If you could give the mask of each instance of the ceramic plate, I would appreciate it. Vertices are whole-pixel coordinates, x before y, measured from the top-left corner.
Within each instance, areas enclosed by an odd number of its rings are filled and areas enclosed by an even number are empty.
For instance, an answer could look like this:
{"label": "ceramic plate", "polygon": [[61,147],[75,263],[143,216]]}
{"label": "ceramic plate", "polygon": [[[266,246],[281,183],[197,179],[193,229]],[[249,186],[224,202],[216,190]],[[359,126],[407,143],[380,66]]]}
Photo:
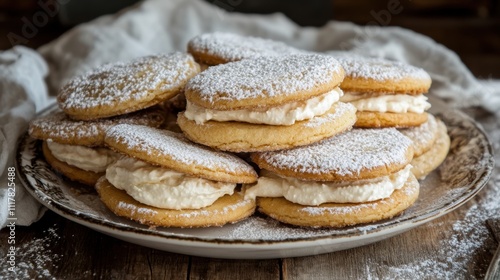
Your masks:
{"label": "ceramic plate", "polygon": [[[386,239],[437,218],[455,209],[473,197],[488,181],[494,164],[491,147],[483,130],[471,119],[460,111],[449,109],[433,101],[433,113],[446,123],[451,139],[451,149],[447,158],[440,168],[429,175],[421,184],[420,199],[401,215],[391,219],[375,223],[338,229],[310,229],[287,226],[264,216],[256,215],[242,222],[217,228],[189,229],[151,228],[116,216],[101,203],[95,192],[86,187],[67,180],[52,170],[44,160],[39,142],[26,135],[21,139],[17,155],[17,162],[20,177],[28,191],[39,201],[54,212],[68,219],[103,233],[129,242],[162,250],[184,254],[209,257],[251,259],[293,257],[320,254],[356,247]],[[56,110],[56,106],[51,106],[40,114],[46,114]]]}

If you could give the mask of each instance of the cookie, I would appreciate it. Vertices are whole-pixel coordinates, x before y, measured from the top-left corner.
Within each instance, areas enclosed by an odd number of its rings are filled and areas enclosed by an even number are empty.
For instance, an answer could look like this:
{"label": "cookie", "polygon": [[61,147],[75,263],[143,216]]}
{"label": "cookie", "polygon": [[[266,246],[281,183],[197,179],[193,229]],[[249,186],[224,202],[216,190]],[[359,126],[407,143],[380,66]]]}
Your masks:
{"label": "cookie", "polygon": [[99,178],[103,176],[106,173],[103,171],[99,172],[95,172],[82,169],[57,159],[52,153],[48,147],[47,142],[42,142],[42,151],[45,159],[50,166],[57,171],[62,174],[66,177],[73,181],[79,182],[89,186],[94,186]]}
{"label": "cookie", "polygon": [[150,226],[175,227],[186,228],[220,226],[230,223],[235,223],[252,215],[255,210],[255,202],[251,200],[245,200],[240,193],[235,193],[231,195],[226,195],[220,198],[210,205],[201,209],[186,209],[180,210],[160,208],[140,203],[134,199],[125,192],[114,187],[103,177],[96,185],[96,189],[102,202],[115,214]]}
{"label": "cookie", "polygon": [[286,149],[313,143],[350,129],[355,124],[355,108],[351,105],[339,102],[333,105],[331,109],[323,115],[316,117],[310,121],[301,121],[289,126],[281,125],[266,125],[236,122],[225,122],[209,121],[203,124],[198,124],[194,121],[187,119],[183,113],[179,114],[177,121],[186,136],[193,141],[199,143],[221,150],[237,152],[247,152],[268,151]]}
{"label": "cookie", "polygon": [[[137,125],[130,125],[125,124],[112,127],[106,133],[105,142],[108,147],[125,155],[107,167],[105,178],[113,187],[126,192],[127,196],[122,195],[114,200],[124,199],[137,201],[136,205],[142,203],[154,208],[168,209],[182,216],[182,210],[190,210],[197,209],[201,211],[212,209],[232,209],[240,214],[235,214],[236,219],[225,220],[217,219],[217,225],[229,222],[235,222],[248,215],[248,209],[255,207],[255,203],[243,202],[238,197],[235,184],[255,182],[257,178],[255,170],[247,163],[235,155],[229,154],[190,142],[184,135],[166,130]],[[185,223],[178,220],[173,221],[157,217],[142,223],[170,227],[178,227],[211,226],[215,223],[199,224]],[[115,204],[109,202],[111,198],[100,195],[104,202],[115,212],[134,220],[138,220],[135,216],[116,210]],[[222,205],[216,202],[225,196],[234,197],[230,199],[224,199]],[[246,211],[239,211],[242,206]],[[171,213],[165,210],[161,213]]]}
{"label": "cookie", "polygon": [[390,197],[375,201],[363,203],[327,203],[316,206],[305,206],[291,202],[283,198],[277,197],[258,197],[257,202],[259,212],[263,213],[281,222],[298,226],[309,227],[330,227],[339,228],[343,227],[369,223],[392,218],[396,216],[408,208],[418,199],[419,191],[419,183],[412,174],[403,187],[394,191]]}
{"label": "cookie", "polygon": [[92,121],[76,121],[71,119],[62,112],[56,111],[48,115],[34,119],[30,122],[28,132],[31,137],[44,141],[43,146],[43,152],[48,163],[56,170],[72,180],[80,182],[90,186],[94,186],[98,178],[103,175],[108,164],[114,161],[119,156],[108,149],[104,148],[104,141],[105,131],[115,125],[122,123],[138,124],[158,127],[164,124],[165,118],[165,113],[158,108],[151,108],[120,116]]}
{"label": "cookie", "polygon": [[447,129],[445,124],[440,120],[436,120],[437,124],[436,139],[433,143],[430,149],[412,160],[412,172],[419,180],[423,180],[430,173],[437,168],[445,159],[449,151],[450,147],[450,138],[447,133]]}
{"label": "cookie", "polygon": [[281,149],[310,144],[350,129],[355,120],[355,110],[353,106],[338,102],[342,92],[338,87],[343,78],[343,68],[331,57],[315,54],[304,54],[278,57],[263,57],[251,60],[245,60],[215,66],[201,73],[189,81],[185,89],[187,104],[186,110],[178,115],[178,124],[187,137],[195,142],[220,149],[235,152],[249,152]]}
{"label": "cookie", "polygon": [[262,169],[257,184],[245,185],[245,198],[256,198],[259,211],[279,221],[299,226],[324,227],[341,227],[363,223],[373,222],[392,217],[400,213],[414,203],[418,196],[419,185],[411,171],[410,163],[413,157],[412,141],[393,128],[386,129],[355,129],[312,145],[286,150],[251,154],[251,159]]}
{"label": "cookie", "polygon": [[80,145],[90,147],[97,147],[104,146],[104,141],[105,131],[112,126],[125,123],[143,125],[154,127],[159,127],[163,125],[167,116],[164,111],[157,107],[154,107],[136,112],[110,118],[101,119],[93,121],[79,121],[70,119],[67,115],[60,111],[56,111],[48,115],[37,118],[30,122],[28,130],[30,136],[36,139],[45,140],[50,139],[61,144],[76,145]]}
{"label": "cookie", "polygon": [[287,45],[281,42],[257,37],[245,36],[229,33],[216,32],[199,35],[191,39],[188,43],[187,50],[203,68],[220,64],[237,61],[244,59],[253,59],[264,56],[278,56],[306,52]]}
{"label": "cookie", "polygon": [[428,120],[423,124],[416,127],[401,129],[399,131],[412,140],[413,144],[414,152],[414,157],[417,157],[430,150],[435,142],[439,133],[438,128],[438,122],[432,114],[428,114]]}
{"label": "cookie", "polygon": [[340,100],[354,105],[357,110],[357,120],[355,127],[371,128],[376,127],[412,127],[420,125],[428,121],[426,112],[431,106],[424,94],[428,92],[431,84],[431,78],[425,70],[408,64],[376,58],[370,58],[357,55],[344,53],[343,55],[334,55],[345,69],[345,78],[340,87],[346,92]]}
{"label": "cookie", "polygon": [[80,120],[90,120],[115,116],[144,109],[161,103],[177,95],[183,88],[188,80],[199,72],[199,66],[190,55],[178,52],[169,54],[155,55],[135,59],[131,61],[108,64],[97,68],[84,75],[74,78],[65,84],[60,90],[57,99],[60,108],[73,119]]}
{"label": "cookie", "polygon": [[300,178],[305,180],[318,181],[356,181],[376,178],[394,173],[406,167],[413,158],[413,146],[411,140],[395,129],[388,128],[386,129],[354,129],[323,141],[315,144],[282,151],[272,151],[252,154],[251,159],[261,168],[283,176]]}

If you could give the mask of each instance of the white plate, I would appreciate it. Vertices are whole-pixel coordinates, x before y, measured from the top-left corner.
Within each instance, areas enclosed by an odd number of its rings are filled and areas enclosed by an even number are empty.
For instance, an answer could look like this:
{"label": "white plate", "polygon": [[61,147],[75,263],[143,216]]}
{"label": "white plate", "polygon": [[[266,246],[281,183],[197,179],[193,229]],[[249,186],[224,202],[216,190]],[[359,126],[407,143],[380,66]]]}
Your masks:
{"label": "white plate", "polygon": [[[264,216],[256,215],[242,222],[217,228],[189,229],[151,228],[116,216],[103,205],[93,190],[65,179],[51,169],[44,159],[40,147],[40,143],[26,135],[22,138],[18,148],[17,163],[21,179],[26,188],[37,200],[56,213],[68,219],[108,235],[133,243],[161,250],[191,255],[221,258],[254,259],[291,257],[321,254],[361,246],[391,237],[435,219],[455,209],[473,197],[488,181],[494,165],[491,146],[483,130],[471,119],[462,112],[433,104],[433,113],[446,123],[452,141],[450,153],[445,161],[438,170],[430,174],[421,184],[420,199],[401,215],[391,219],[371,224],[340,229],[312,229],[287,226]],[[57,108],[52,105],[41,114],[47,114]]]}

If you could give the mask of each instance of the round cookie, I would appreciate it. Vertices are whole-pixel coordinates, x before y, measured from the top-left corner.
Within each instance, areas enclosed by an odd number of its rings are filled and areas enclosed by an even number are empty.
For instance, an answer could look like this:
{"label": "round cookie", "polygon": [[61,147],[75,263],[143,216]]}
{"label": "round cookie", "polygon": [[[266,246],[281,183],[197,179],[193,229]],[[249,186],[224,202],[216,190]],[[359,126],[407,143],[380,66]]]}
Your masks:
{"label": "round cookie", "polygon": [[30,122],[28,131],[30,136],[36,139],[45,140],[50,139],[61,144],[78,145],[91,147],[104,146],[104,141],[105,131],[114,125],[126,123],[131,124],[144,125],[154,127],[160,127],[165,121],[165,113],[159,108],[154,107],[136,112],[114,117],[92,121],[80,121],[72,120],[62,112],[58,111],[42,117],[34,119]]}
{"label": "round cookie", "polygon": [[413,158],[413,149],[411,140],[392,127],[385,129],[355,129],[314,144],[288,150],[253,153],[250,158],[261,168],[274,172],[278,175],[316,181],[353,181],[376,178],[397,172],[407,166]]}
{"label": "round cookie", "polygon": [[194,57],[196,61],[202,65],[212,66],[225,63],[237,61],[244,59],[253,59],[264,56],[277,56],[305,52],[294,48],[281,42],[256,37],[227,33],[216,32],[199,35],[191,39],[188,43],[187,50]]}
{"label": "round cookie", "polygon": [[420,126],[427,121],[428,115],[427,113],[398,113],[386,112],[382,113],[378,112],[360,111],[356,111],[356,119],[355,127],[360,128],[384,128],[389,127],[404,128]]}
{"label": "round cookie", "polygon": [[99,178],[106,174],[103,172],[95,172],[84,170],[66,163],[57,159],[52,153],[48,147],[45,141],[42,144],[42,151],[46,161],[49,163],[52,168],[61,173],[71,180],[79,182],[89,186],[94,186]]}
{"label": "round cookie", "polygon": [[345,71],[345,77],[341,85],[343,90],[361,93],[387,93],[400,94],[417,95],[425,93],[429,90],[431,83],[431,79],[428,73],[422,69],[402,62],[386,60],[386,59],[366,57],[354,54],[344,53],[340,55],[333,55],[341,64]]}
{"label": "round cookie", "polygon": [[421,155],[431,149],[437,138],[438,134],[438,124],[435,118],[432,114],[427,114],[428,118],[427,122],[419,126],[410,128],[400,129],[399,131],[412,140],[414,149],[414,157],[417,157]]}
{"label": "round cookie", "polygon": [[293,102],[306,100],[323,94],[336,88],[343,80],[344,72],[339,63],[332,57],[316,54],[303,54],[278,57],[262,57],[255,59],[229,63],[210,68],[191,79],[185,87],[186,100],[201,107],[218,110],[255,109],[262,110],[271,107]]}
{"label": "round cookie", "polygon": [[345,93],[340,101],[352,103],[357,109],[357,120],[355,127],[369,128],[374,127],[412,127],[420,125],[427,121],[427,115],[425,111],[431,107],[423,95],[429,90],[431,83],[431,78],[425,70],[405,63],[375,58],[364,57],[357,55],[344,53],[340,55],[333,55],[342,65],[346,74],[341,86]]}
{"label": "round cookie", "polygon": [[278,57],[263,57],[238,61],[212,67],[190,80],[185,89],[187,104],[186,110],[178,115],[178,123],[182,131],[193,141],[219,149],[235,152],[249,152],[281,149],[310,144],[332,136],[351,128],[355,120],[355,110],[353,106],[337,102],[342,93],[338,86],[343,78],[343,70],[333,58],[317,54],[301,54]]}
{"label": "round cookie", "polygon": [[193,176],[221,182],[242,183],[251,183],[256,181],[257,175],[254,169],[248,164],[237,156],[219,151],[190,142],[184,135],[169,131],[137,125],[120,124],[110,128],[106,133],[105,142],[107,146],[116,151],[157,166],[160,166]]}
{"label": "round cookie", "polygon": [[121,62],[104,65],[84,75],[72,79],[61,88],[57,97],[60,108],[73,119],[82,120],[90,120],[120,115],[153,106],[173,97],[181,91],[188,80],[199,72],[199,66],[190,55],[178,52],[169,54],[155,55],[138,58],[126,63]]}
{"label": "round cookie", "polygon": [[377,221],[395,216],[414,203],[418,196],[419,185],[411,170],[410,162],[413,156],[412,141],[393,128],[386,129],[355,129],[312,145],[287,150],[252,154],[251,158],[261,169],[261,176],[256,184],[245,185],[245,198],[256,198],[259,211],[279,221],[299,226],[322,227],[340,227]]}
{"label": "round cookie", "polygon": [[410,206],[417,200],[419,193],[419,183],[412,174],[410,177],[403,187],[403,188],[395,190],[391,196],[385,199],[363,203],[325,203],[318,206],[306,206],[297,204],[289,201],[284,198],[260,197],[257,199],[258,211],[267,215],[281,222],[298,226],[311,227],[342,227],[373,222],[391,218],[399,214]]}
{"label": "round cookie", "polygon": [[411,163],[413,167],[412,172],[419,180],[424,179],[427,175],[438,167],[445,159],[449,151],[450,147],[450,139],[447,133],[447,129],[445,124],[441,121],[437,119],[437,138],[433,144],[430,150],[427,151],[419,156],[414,158]]}
{"label": "round cookie", "polygon": [[255,201],[251,200],[245,200],[239,192],[236,192],[232,195],[226,195],[220,198],[212,205],[199,209],[186,209],[182,210],[164,209],[143,204],[135,200],[124,191],[118,189],[113,186],[103,177],[96,185],[96,189],[102,202],[114,213],[119,216],[125,217],[143,224],[154,226],[190,228],[195,227],[221,226],[228,223],[235,223],[252,215],[255,210]]}
{"label": "round cookie", "polygon": [[[356,110],[352,105],[344,103],[336,103],[328,112],[309,121],[301,121],[289,126],[279,125],[281,126],[255,124],[239,122],[224,122],[210,121],[203,124],[198,124],[194,121],[187,119],[182,112],[178,116],[178,123],[187,137],[193,141],[199,143],[222,150],[236,152],[245,152],[268,151],[286,149],[313,143],[350,129],[356,121]],[[248,135],[252,135],[251,139]]]}

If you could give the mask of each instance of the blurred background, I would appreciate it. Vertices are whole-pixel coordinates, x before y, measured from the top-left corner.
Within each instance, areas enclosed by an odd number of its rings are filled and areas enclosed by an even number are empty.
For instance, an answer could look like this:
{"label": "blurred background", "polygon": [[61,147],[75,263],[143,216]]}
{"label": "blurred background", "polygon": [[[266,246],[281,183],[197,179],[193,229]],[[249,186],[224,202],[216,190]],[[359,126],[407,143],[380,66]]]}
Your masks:
{"label": "blurred background", "polygon": [[[383,26],[400,26],[428,36],[456,52],[477,77],[500,79],[500,0],[307,0],[204,0],[232,12],[268,14],[280,11],[301,26],[321,26],[330,20],[350,21],[361,25],[372,24]],[[61,5],[59,9],[54,6],[55,0],[0,0],[0,50],[4,50],[12,47],[12,42],[34,48],[38,47],[56,38],[76,24],[88,21],[101,15],[113,13],[127,6],[135,4],[137,0],[57,0]],[[14,36],[21,33],[27,22],[36,24],[36,35],[28,39]]]}

